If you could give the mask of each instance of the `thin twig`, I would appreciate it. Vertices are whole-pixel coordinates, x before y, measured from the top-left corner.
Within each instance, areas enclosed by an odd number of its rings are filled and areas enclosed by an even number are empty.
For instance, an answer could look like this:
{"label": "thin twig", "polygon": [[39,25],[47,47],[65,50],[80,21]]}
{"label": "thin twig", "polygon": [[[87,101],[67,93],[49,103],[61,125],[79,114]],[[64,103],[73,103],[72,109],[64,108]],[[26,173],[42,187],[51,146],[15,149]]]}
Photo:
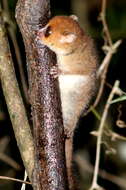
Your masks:
{"label": "thin twig", "polygon": [[119,40],[113,44],[112,41],[111,37],[106,20],[106,0],[102,0],[102,4],[100,16],[99,20],[101,20],[103,26],[104,38],[104,44],[103,49],[106,55],[101,64],[97,72],[97,78],[100,79],[100,85],[98,93],[95,101],[93,105],[94,109],[98,104],[99,102],[103,92],[107,73],[110,62],[113,55],[117,50],[122,41],[120,40]]}
{"label": "thin twig", "polygon": [[[107,134],[105,135],[110,137],[112,141],[115,141],[117,139],[126,141],[126,137],[120,135],[110,130],[107,132],[108,131],[103,131]],[[101,120],[101,116],[92,106],[91,108],[92,112],[99,121]],[[97,136],[97,132],[96,131],[92,131],[92,132],[89,133],[96,136]],[[105,128],[109,129],[109,126],[105,124],[105,126],[104,124]],[[117,90],[118,92],[118,89]]]}
{"label": "thin twig", "polygon": [[10,177],[4,176],[0,176],[0,179],[3,180],[9,180],[18,182],[28,184],[32,185],[31,184],[31,182],[25,181],[18,179]]}
{"label": "thin twig", "polygon": [[99,90],[94,103],[92,107],[94,107],[95,108],[98,104],[101,98],[104,88],[105,80],[106,80],[106,76],[108,68],[108,64],[106,67],[107,68],[104,68],[101,78]]}
{"label": "thin twig", "polygon": [[113,54],[116,52],[122,41],[123,40],[118,40],[118,41],[114,43],[111,47],[111,48],[108,49],[108,53],[106,55],[99,68],[97,74],[97,78],[102,77],[103,72],[106,66],[109,64]]}
{"label": "thin twig", "polygon": [[112,41],[110,33],[108,27],[106,20],[106,3],[107,5],[106,0],[102,0],[102,4],[100,16],[99,20],[101,20],[103,25],[103,30],[106,44],[108,44],[111,48],[112,44]]}
{"label": "thin twig", "polygon": [[4,152],[10,141],[10,137],[9,136],[5,136],[1,138],[0,141],[0,152]]}
{"label": "thin twig", "polygon": [[9,156],[4,153],[5,150],[7,146],[10,141],[10,138],[6,136],[0,139],[0,160],[1,160],[6,163],[12,167],[17,170],[20,170],[21,168],[21,166],[14,160]]}
{"label": "thin twig", "polygon": [[90,190],[97,189],[98,187],[98,182],[97,184],[98,176],[99,167],[100,157],[101,146],[102,140],[102,136],[104,128],[105,121],[108,113],[109,108],[111,104],[110,103],[112,100],[116,91],[119,86],[119,81],[115,81],[115,83],[109,96],[105,106],[104,111],[102,115],[101,121],[99,127],[97,141],[96,156],[95,166],[94,170],[94,174],[92,184]]}
{"label": "thin twig", "polygon": [[17,170],[21,170],[21,166],[14,160],[10,157],[4,153],[0,152],[0,160],[1,160],[6,163],[12,167]]}
{"label": "thin twig", "polygon": [[[126,189],[126,184],[125,179],[109,173],[107,171],[100,169],[99,170],[99,176],[102,177],[102,178],[114,183],[122,188]],[[94,169],[92,165],[85,159],[84,158],[84,157],[77,153],[75,156],[75,161],[78,165],[80,169],[84,174],[86,172],[84,171],[91,173],[93,173]]]}
{"label": "thin twig", "polygon": [[[25,169],[24,176],[24,181],[26,181],[28,176],[26,171]],[[21,190],[25,190],[26,189],[26,185],[27,184],[23,183],[21,189]]]}

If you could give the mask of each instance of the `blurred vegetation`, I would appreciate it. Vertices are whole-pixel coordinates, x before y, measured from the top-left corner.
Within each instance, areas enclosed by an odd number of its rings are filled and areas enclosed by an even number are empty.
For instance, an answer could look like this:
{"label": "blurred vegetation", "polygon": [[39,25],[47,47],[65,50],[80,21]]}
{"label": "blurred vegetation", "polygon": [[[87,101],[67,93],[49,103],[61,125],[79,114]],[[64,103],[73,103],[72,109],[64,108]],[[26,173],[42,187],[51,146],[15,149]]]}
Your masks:
{"label": "blurred vegetation", "polygon": [[[126,74],[125,70],[126,50],[126,0],[115,1],[117,0],[108,0],[106,14],[108,26],[114,43],[117,39],[122,39],[123,41],[116,54],[114,54],[112,59],[108,70],[106,83],[108,83],[113,86],[114,81],[118,79],[120,82],[120,86],[122,90],[126,92]],[[56,0],[51,0],[51,6],[52,16],[57,15],[65,15],[76,14],[79,18],[81,24],[85,31],[91,35],[95,40],[98,51],[99,57],[99,62],[101,62],[104,56],[104,54],[102,50],[102,46],[104,42],[103,37],[102,28],[102,24],[98,20],[99,15],[101,7],[101,0],[94,0],[90,1],[86,0],[66,0],[62,1]],[[4,97],[2,93],[2,89],[0,87],[0,175],[10,176],[13,177],[23,179],[24,171],[23,165],[20,156],[16,143],[5,101]],[[99,121],[93,113],[90,113],[86,116],[81,118],[78,126],[76,130],[75,135],[74,144],[75,154],[81,155],[89,164],[93,166],[95,159],[96,141],[96,137],[90,136],[90,132],[97,129],[99,125]],[[104,145],[102,148],[100,168],[110,173],[119,177],[126,178],[126,141],[119,140],[115,142],[111,142],[111,146],[114,147],[117,152],[115,155],[106,155],[105,152],[106,149]],[[125,137],[126,135],[126,128],[119,128],[116,123],[116,122],[120,113],[120,118],[126,123],[126,106],[125,101],[121,101],[116,103],[111,106],[108,117],[106,123],[113,131]],[[80,181],[81,189],[88,189],[91,183],[92,177],[92,173],[85,171],[81,167],[76,164],[78,169],[78,174],[80,177]],[[14,60],[16,73],[19,83],[23,97],[24,97],[24,93],[22,88],[21,77],[19,73],[19,69],[16,58],[15,54],[14,45],[10,36],[8,28],[11,27],[10,22],[6,21],[5,25],[7,29],[9,41],[13,59]],[[111,181],[111,179],[107,180],[100,177],[99,182],[104,188],[108,190],[112,189],[117,190],[122,190],[126,189],[126,184],[124,188],[118,184]],[[27,76],[26,68],[25,53],[22,38],[17,26],[16,31],[17,39],[22,58],[24,71]],[[96,109],[99,114],[101,115],[109,93],[111,89],[105,84],[104,92],[99,104]],[[0,189],[13,190],[19,188],[21,188],[21,184],[15,182],[0,180]],[[9,0],[7,1],[12,22],[16,23],[14,17],[15,12],[16,0]],[[9,163],[5,160],[1,158],[1,152],[6,155],[20,165],[20,167],[15,167]],[[1,0],[3,11],[4,12],[5,5],[5,0]],[[28,105],[25,99],[24,100],[29,114],[30,116],[30,110]],[[3,144],[5,136],[8,140],[5,147],[5,144]],[[31,189],[28,185],[26,189]]]}

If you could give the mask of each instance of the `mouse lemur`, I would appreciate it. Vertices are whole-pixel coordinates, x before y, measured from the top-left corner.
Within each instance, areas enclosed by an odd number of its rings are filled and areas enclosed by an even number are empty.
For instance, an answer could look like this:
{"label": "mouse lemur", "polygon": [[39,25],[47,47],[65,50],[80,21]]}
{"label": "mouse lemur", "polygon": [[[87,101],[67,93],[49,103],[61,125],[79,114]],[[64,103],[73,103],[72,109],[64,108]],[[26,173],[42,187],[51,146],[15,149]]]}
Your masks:
{"label": "mouse lemur", "polygon": [[96,87],[96,80],[97,60],[97,56],[93,41],[82,29],[78,24],[77,17],[72,15],[73,16],[56,16],[49,21],[47,25],[43,28],[38,31],[38,36],[42,43],[48,47],[55,52],[57,57],[58,71],[57,70],[59,83],[61,97],[62,111],[63,115],[64,129],[66,137],[65,145],[66,161],[67,170],[69,185],[69,189],[72,190],[74,189],[74,184],[72,174],[72,166],[71,168],[72,160],[72,150],[73,136],[76,125],[80,115],[81,115],[82,111],[86,109],[93,94]]}

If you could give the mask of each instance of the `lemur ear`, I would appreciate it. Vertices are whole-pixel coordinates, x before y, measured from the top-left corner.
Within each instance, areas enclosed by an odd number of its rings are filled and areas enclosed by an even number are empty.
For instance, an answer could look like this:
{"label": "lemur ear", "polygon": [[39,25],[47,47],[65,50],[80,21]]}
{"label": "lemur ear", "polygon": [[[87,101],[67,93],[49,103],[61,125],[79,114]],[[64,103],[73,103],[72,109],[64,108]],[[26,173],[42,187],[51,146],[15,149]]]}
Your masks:
{"label": "lemur ear", "polygon": [[70,16],[73,20],[78,21],[78,17],[75,15],[70,15]]}

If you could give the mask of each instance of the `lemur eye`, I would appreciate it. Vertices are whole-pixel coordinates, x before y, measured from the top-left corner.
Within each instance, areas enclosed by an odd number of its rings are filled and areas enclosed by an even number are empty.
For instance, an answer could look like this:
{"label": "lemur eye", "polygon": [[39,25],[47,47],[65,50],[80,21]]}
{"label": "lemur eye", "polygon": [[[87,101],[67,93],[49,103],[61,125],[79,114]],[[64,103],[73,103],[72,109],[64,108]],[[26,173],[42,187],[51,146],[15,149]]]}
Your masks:
{"label": "lemur eye", "polygon": [[52,33],[52,31],[51,26],[48,26],[45,31],[44,33],[45,37],[49,37]]}

